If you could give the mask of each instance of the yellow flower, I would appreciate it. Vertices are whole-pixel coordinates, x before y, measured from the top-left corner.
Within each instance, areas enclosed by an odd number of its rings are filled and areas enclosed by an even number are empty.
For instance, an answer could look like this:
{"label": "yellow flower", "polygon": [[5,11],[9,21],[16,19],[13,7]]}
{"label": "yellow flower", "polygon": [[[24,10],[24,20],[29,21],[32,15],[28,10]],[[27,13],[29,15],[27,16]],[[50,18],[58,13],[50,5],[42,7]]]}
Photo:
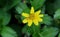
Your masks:
{"label": "yellow flower", "polygon": [[25,18],[23,21],[23,23],[28,23],[28,26],[31,26],[33,22],[35,24],[33,25],[38,25],[38,22],[42,22],[44,20],[40,17],[43,17],[43,14],[40,14],[41,10],[34,12],[34,8],[32,6],[31,9],[30,14],[24,13],[22,13],[22,16],[26,17]]}

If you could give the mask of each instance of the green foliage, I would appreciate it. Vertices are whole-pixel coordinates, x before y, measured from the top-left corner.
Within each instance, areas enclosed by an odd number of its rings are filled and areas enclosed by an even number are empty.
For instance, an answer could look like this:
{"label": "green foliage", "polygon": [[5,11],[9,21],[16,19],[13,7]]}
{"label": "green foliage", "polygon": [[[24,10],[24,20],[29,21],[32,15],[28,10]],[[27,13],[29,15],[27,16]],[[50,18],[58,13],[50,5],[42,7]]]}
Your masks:
{"label": "green foliage", "polygon": [[43,18],[43,23],[47,25],[51,25],[52,21],[52,19],[49,15],[45,14]]}
{"label": "green foliage", "polygon": [[23,12],[27,12],[28,13],[30,11],[26,4],[24,3],[18,3],[20,4],[16,6],[16,12],[17,10],[18,14],[21,14]]}
{"label": "green foliage", "polygon": [[1,32],[2,37],[17,37],[16,32],[12,29],[9,27],[3,27],[2,31]]}
{"label": "green foliage", "polygon": [[44,28],[40,35],[42,36],[40,37],[55,37],[58,33],[58,29],[57,28],[49,27],[50,28],[45,27]]}
{"label": "green foliage", "polygon": [[[27,34],[26,33],[32,34],[33,37],[37,37],[38,37],[38,36],[40,32],[39,28],[40,30],[40,26],[35,26],[33,23],[32,27],[25,26],[22,30],[22,34],[23,33]],[[35,35],[36,35],[37,36],[35,36]]]}
{"label": "green foliage", "polygon": [[5,1],[7,2],[3,8],[3,10],[8,11],[9,10],[20,2],[22,0],[9,0]]}
{"label": "green foliage", "polygon": [[58,37],[60,37],[60,32],[59,35]]}
{"label": "green foliage", "polygon": [[[60,37],[60,0],[0,0],[0,37],[31,37],[31,36],[34,37]],[[33,23],[31,27],[28,26],[27,23],[23,23],[22,21],[25,17],[22,16],[23,11],[24,13],[28,13],[29,15],[31,7],[34,7],[35,12],[36,11],[41,10],[41,14],[45,15],[42,17],[43,21],[41,22],[37,22],[39,23],[37,27],[34,23]],[[12,28],[13,28],[13,29],[12,30]],[[19,31],[20,31],[20,32],[19,33]],[[23,36],[23,35],[24,35],[25,36]]]}
{"label": "green foliage", "polygon": [[37,33],[35,32],[32,37],[40,37],[39,33]]}
{"label": "green foliage", "polygon": [[36,10],[39,8],[41,8],[45,1],[46,0],[36,0],[38,1],[34,0],[30,2],[32,3],[31,4],[35,9]]}
{"label": "green foliage", "polygon": [[54,9],[56,10],[60,8],[60,4],[59,6],[60,2],[59,3],[60,0],[56,0],[54,3]]}
{"label": "green foliage", "polygon": [[60,9],[58,9],[55,13],[54,18],[56,19],[60,19]]}
{"label": "green foliage", "polygon": [[0,24],[5,25],[7,25],[9,22],[11,18],[11,15],[8,13],[0,9],[0,21],[1,19]]}

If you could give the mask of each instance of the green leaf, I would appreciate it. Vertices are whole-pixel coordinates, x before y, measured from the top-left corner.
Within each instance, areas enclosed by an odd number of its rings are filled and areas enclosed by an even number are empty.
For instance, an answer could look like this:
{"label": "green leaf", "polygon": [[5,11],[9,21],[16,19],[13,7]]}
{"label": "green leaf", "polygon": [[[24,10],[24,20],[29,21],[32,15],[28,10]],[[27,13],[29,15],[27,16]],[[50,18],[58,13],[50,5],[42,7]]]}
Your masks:
{"label": "green leaf", "polygon": [[18,14],[21,14],[22,10],[23,11],[22,7],[21,9],[19,5],[17,8],[16,6],[16,10]]}
{"label": "green leaf", "polygon": [[56,19],[60,19],[60,9],[59,9],[55,12],[54,17]]}
{"label": "green leaf", "polygon": [[40,37],[40,35],[39,34],[41,29],[40,28],[40,24],[37,26],[33,24],[31,28],[33,32],[32,33],[32,37]]}
{"label": "green leaf", "polygon": [[31,27],[27,26],[25,26],[22,30],[22,32],[26,34],[27,33],[31,34],[33,37],[37,37],[41,35],[39,35],[40,31],[40,26],[35,26],[33,23]]}
{"label": "green leaf", "polygon": [[58,29],[57,28],[49,27],[44,27],[43,31],[40,33],[41,37],[55,37],[57,35],[58,31]]}
{"label": "green leaf", "polygon": [[59,9],[60,7],[60,0],[55,0],[54,4],[53,5],[55,10]]}
{"label": "green leaf", "polygon": [[11,18],[11,15],[8,13],[0,9],[0,24],[5,25],[7,25],[9,22]]}
{"label": "green leaf", "polygon": [[45,7],[47,6],[44,5],[41,10],[41,13],[45,14]]}
{"label": "green leaf", "polygon": [[24,3],[20,3],[16,6],[16,10],[18,14],[21,14],[23,12],[30,13],[30,11],[26,4]]}
{"label": "green leaf", "polygon": [[23,33],[28,33],[26,32],[31,33],[32,30],[31,27],[30,27],[26,25],[26,26],[23,27],[22,32]]}
{"label": "green leaf", "polygon": [[59,37],[60,37],[60,32],[58,36]]}
{"label": "green leaf", "polygon": [[52,22],[52,18],[46,14],[45,14],[43,18],[43,23],[47,25],[50,25]]}
{"label": "green leaf", "polygon": [[9,27],[3,27],[2,32],[1,33],[2,37],[17,37],[17,35],[15,31]]}
{"label": "green leaf", "polygon": [[35,9],[36,10],[39,8],[41,8],[45,1],[46,0],[34,0],[30,2],[32,3],[31,4]]}
{"label": "green leaf", "polygon": [[3,9],[5,11],[7,11],[18,4],[18,2],[19,4],[21,0],[8,0],[10,1],[7,0],[7,2]]}
{"label": "green leaf", "polygon": [[33,37],[40,37],[39,33],[34,32],[32,36]]}
{"label": "green leaf", "polygon": [[32,24],[31,29],[33,30],[34,34],[35,32],[38,33],[40,32],[40,23],[37,27],[35,24]]}

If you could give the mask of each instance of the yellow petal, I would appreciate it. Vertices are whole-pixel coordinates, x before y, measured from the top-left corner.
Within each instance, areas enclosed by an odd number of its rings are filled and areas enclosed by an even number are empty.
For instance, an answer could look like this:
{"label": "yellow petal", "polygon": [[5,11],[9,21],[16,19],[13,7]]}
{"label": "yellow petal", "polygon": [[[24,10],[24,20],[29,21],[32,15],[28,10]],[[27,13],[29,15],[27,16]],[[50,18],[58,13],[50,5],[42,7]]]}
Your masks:
{"label": "yellow petal", "polygon": [[33,20],[34,24],[38,26],[38,20]]}
{"label": "yellow petal", "polygon": [[41,18],[38,19],[40,23],[41,22],[44,20]]}
{"label": "yellow petal", "polygon": [[38,11],[37,12],[36,10],[35,15],[39,15],[41,12],[41,10]]}
{"label": "yellow petal", "polygon": [[22,13],[22,16],[27,17],[29,17],[29,14],[25,13]]}
{"label": "yellow petal", "polygon": [[34,8],[32,6],[31,9],[30,14],[34,13]]}
{"label": "yellow petal", "polygon": [[28,23],[29,28],[32,24],[32,20],[29,19],[28,22]]}
{"label": "yellow petal", "polygon": [[39,17],[43,17],[45,15],[41,14],[40,13]]}
{"label": "yellow petal", "polygon": [[23,23],[27,23],[27,19],[25,19],[24,18]]}

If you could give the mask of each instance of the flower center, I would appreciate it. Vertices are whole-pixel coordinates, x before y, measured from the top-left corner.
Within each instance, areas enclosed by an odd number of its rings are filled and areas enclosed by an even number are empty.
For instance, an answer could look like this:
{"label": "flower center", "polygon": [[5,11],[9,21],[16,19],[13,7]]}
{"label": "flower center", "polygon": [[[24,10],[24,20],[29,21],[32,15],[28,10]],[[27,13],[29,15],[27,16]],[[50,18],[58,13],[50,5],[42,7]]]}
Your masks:
{"label": "flower center", "polygon": [[29,18],[33,20],[35,17],[35,15],[34,14],[30,14]]}

